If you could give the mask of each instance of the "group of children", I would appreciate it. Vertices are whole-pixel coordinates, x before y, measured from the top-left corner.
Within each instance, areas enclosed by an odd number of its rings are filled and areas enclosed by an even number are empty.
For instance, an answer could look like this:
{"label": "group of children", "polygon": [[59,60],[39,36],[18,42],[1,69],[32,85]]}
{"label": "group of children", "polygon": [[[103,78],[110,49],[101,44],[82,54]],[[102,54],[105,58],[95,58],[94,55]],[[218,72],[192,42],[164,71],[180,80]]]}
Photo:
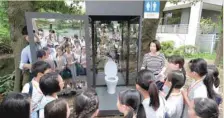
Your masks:
{"label": "group of children", "polygon": [[[168,71],[163,81],[160,81],[165,84],[159,89],[154,75],[150,70],[144,69],[139,71],[136,78],[136,89],[130,89],[120,92],[117,96],[117,108],[123,114],[125,118],[199,118],[219,118],[219,105],[222,100],[218,92],[220,81],[218,77],[219,73],[215,65],[207,65],[207,62],[203,59],[199,58],[190,60],[188,66],[187,73],[184,68],[184,58],[177,55],[173,55],[168,58],[168,65],[167,69]],[[67,102],[57,97],[57,93],[63,89],[64,84],[63,80],[59,74],[51,71],[51,66],[47,63],[43,61],[38,61],[32,65],[32,71],[35,76],[31,82],[26,84],[23,88],[22,93],[13,93],[8,95],[1,104],[1,118],[13,118],[17,117],[22,118],[75,118],[92,118],[98,115],[99,109],[99,101],[96,92],[92,89],[85,90],[74,97],[73,111],[71,111]],[[195,80],[186,91],[183,87],[186,83],[188,77]]]}
{"label": "group of children", "polygon": [[[139,71],[136,77],[136,89],[129,89],[124,91],[120,91],[117,97],[117,108],[123,114],[125,118],[219,118],[219,105],[221,104],[222,100],[218,90],[220,83],[218,70],[215,65],[208,65],[204,59],[200,58],[190,60],[187,65],[188,69],[184,69],[185,59],[179,55],[175,55],[168,57],[168,64],[166,68],[167,72],[163,71],[165,66],[165,58],[163,54],[157,52],[161,49],[157,40],[150,43],[150,53],[148,53],[144,56],[142,70]],[[21,93],[9,93],[3,100],[0,106],[0,118],[78,118],[92,118],[98,115],[99,109],[99,101],[96,92],[92,89],[88,89],[78,93],[74,98],[73,110],[70,110],[68,103],[64,100],[58,98],[57,93],[63,89],[65,84],[62,78],[64,69],[68,68],[72,71],[71,65],[73,65],[76,60],[71,53],[69,42],[66,38],[65,45],[56,46],[57,52],[57,56],[56,61],[52,61],[50,55],[50,46],[46,47],[42,50],[38,51],[37,55],[39,59],[31,66],[25,63],[27,59],[26,59],[21,63],[21,67],[25,67],[30,68],[33,75],[34,76],[32,80],[24,85]],[[185,90],[186,81],[191,78],[195,81]],[[25,50],[26,55],[30,54],[29,50]],[[80,54],[80,60],[86,61]],[[81,65],[86,68],[85,61]],[[55,70],[53,65],[57,65]],[[85,55],[85,48],[83,51]],[[165,74],[160,74],[164,72]]]}
{"label": "group of children", "polygon": [[[218,70],[215,65],[207,65],[207,62],[203,59],[199,58],[190,60],[188,64],[189,70],[186,72],[184,68],[184,58],[177,55],[173,55],[168,58],[168,65],[167,69],[168,71],[164,79],[162,88],[159,91],[158,85],[156,81],[155,76],[150,70],[142,69],[144,70],[139,71],[136,80],[136,90],[128,90],[120,94],[118,98],[118,107],[119,111],[123,113],[126,118],[181,118],[219,118],[219,110],[218,106],[223,101],[221,97],[217,91],[220,83],[218,76],[219,75]],[[194,81],[185,91],[184,87],[187,77],[194,79]]]}
{"label": "group of children", "polygon": [[63,78],[64,79],[71,80],[75,80],[76,77],[80,75],[86,75],[86,59],[85,46],[82,46],[81,43],[82,41],[77,38],[79,37],[75,35],[75,40],[71,40],[70,38],[64,37],[64,41],[62,43],[54,45],[56,44],[52,43],[53,47],[49,46],[44,47],[38,50],[37,52],[37,56],[38,60],[45,61],[50,64],[53,71],[60,73],[60,74]]}

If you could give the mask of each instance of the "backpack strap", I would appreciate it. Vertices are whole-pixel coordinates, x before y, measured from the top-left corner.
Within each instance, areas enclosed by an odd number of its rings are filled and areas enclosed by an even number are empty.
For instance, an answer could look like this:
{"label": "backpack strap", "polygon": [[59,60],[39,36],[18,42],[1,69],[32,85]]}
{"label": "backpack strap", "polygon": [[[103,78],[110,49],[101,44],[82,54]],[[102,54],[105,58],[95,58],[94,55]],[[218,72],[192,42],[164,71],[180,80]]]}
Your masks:
{"label": "backpack strap", "polygon": [[37,117],[40,118],[40,108],[37,112]]}
{"label": "backpack strap", "polygon": [[56,60],[53,60],[55,67],[57,67],[57,63]]}
{"label": "backpack strap", "polygon": [[181,117],[179,118],[183,118],[184,116],[185,107],[184,98],[183,101],[183,106],[181,114]]}
{"label": "backpack strap", "polygon": [[184,103],[183,106],[181,116],[180,118],[183,118],[184,115],[185,105]]}
{"label": "backpack strap", "polygon": [[29,94],[31,98],[32,96],[33,88],[32,81],[30,81],[29,84],[29,90],[28,94]]}

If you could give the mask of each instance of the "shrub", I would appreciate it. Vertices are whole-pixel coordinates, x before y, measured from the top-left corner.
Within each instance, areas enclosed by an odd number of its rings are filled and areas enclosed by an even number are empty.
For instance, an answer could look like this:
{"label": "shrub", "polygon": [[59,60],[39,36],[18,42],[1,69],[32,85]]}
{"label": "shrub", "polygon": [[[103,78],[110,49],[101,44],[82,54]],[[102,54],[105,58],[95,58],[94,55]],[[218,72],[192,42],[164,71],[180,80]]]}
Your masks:
{"label": "shrub", "polygon": [[172,55],[174,48],[174,41],[163,41],[165,42],[161,42],[161,52],[164,53],[165,57],[167,57],[171,55]]}
{"label": "shrub", "polygon": [[165,42],[161,42],[161,52],[164,53],[165,57],[168,57],[175,54],[176,55],[180,55],[185,57],[189,57],[187,58],[194,56],[198,54],[198,50],[197,47],[190,45],[181,46],[178,48],[174,48],[174,41],[163,41]]}
{"label": "shrub", "polygon": [[14,82],[15,75],[15,71],[11,74],[10,74],[0,77],[0,94],[5,95],[9,92],[11,92],[13,90]]}
{"label": "shrub", "polygon": [[1,38],[0,36],[0,54],[11,54],[13,51],[11,45],[10,46],[11,40],[9,38],[5,37]]}
{"label": "shrub", "polygon": [[190,45],[184,45],[186,46],[181,46],[173,51],[173,54],[178,55],[185,56],[183,57],[188,57],[198,53],[197,48],[197,47]]}

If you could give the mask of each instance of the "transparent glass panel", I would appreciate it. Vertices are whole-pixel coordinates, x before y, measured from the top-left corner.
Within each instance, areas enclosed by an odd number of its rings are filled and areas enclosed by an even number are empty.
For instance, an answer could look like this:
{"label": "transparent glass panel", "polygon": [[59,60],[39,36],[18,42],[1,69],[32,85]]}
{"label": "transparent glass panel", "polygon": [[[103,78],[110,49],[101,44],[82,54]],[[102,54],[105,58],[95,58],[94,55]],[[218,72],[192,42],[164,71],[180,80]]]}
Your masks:
{"label": "transparent glass panel", "polygon": [[32,21],[33,28],[35,35],[34,39],[37,49],[40,50],[45,51],[46,55],[42,55],[41,51],[37,51],[37,54],[38,60],[42,60],[48,62],[51,66],[53,71],[59,72],[63,78],[66,82],[66,86],[73,81],[78,79],[82,80],[86,80],[86,52],[85,47],[86,49],[85,40],[84,21],[80,20],[69,20],[53,19],[37,18],[33,18]]}
{"label": "transparent glass panel", "polygon": [[138,31],[139,25],[137,24],[131,24],[130,27],[130,32],[129,47],[130,45],[129,50],[130,48],[129,52],[130,50],[129,55],[129,84],[135,84],[135,80],[137,76],[137,65],[138,61],[137,63],[138,53],[137,54],[138,50],[138,45],[137,47],[138,41]]}
{"label": "transparent glass panel", "polygon": [[94,25],[95,27],[95,45],[95,50],[94,50],[96,55],[95,59],[96,73],[96,85],[106,85],[105,81],[104,77],[105,79],[104,67],[109,58],[110,58],[116,63],[118,68],[118,72],[117,75],[119,79],[118,81],[118,85],[125,85],[126,71],[125,47],[127,47],[124,38],[122,38],[122,28],[122,24],[117,22],[117,21],[106,22],[100,21],[96,21]]}

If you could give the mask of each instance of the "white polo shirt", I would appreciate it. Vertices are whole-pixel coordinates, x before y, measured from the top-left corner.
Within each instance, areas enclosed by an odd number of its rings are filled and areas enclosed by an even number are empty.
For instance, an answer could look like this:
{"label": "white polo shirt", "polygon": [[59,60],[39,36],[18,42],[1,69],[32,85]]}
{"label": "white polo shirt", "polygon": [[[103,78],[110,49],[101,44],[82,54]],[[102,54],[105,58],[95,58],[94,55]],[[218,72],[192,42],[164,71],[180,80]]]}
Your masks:
{"label": "white polo shirt", "polygon": [[[33,88],[31,100],[31,106],[32,112],[36,107],[37,109],[37,107],[41,100],[44,95],[43,94],[39,86],[39,83],[33,79],[31,82],[32,82]],[[22,93],[29,93],[30,84],[28,83],[26,83],[23,88],[22,91]]]}
{"label": "white polo shirt", "polygon": [[155,111],[152,106],[149,106],[150,100],[150,98],[147,98],[142,101],[142,105],[143,104],[146,115],[146,118],[164,118],[165,116],[166,110],[166,106],[165,108],[166,103],[165,99],[160,96],[159,95],[160,104],[159,108]]}
{"label": "white polo shirt", "polygon": [[21,54],[21,58],[19,67],[22,71],[23,70],[23,66],[24,64],[28,64],[28,61],[31,65],[32,61],[31,54],[30,45],[28,45],[22,50]]}

